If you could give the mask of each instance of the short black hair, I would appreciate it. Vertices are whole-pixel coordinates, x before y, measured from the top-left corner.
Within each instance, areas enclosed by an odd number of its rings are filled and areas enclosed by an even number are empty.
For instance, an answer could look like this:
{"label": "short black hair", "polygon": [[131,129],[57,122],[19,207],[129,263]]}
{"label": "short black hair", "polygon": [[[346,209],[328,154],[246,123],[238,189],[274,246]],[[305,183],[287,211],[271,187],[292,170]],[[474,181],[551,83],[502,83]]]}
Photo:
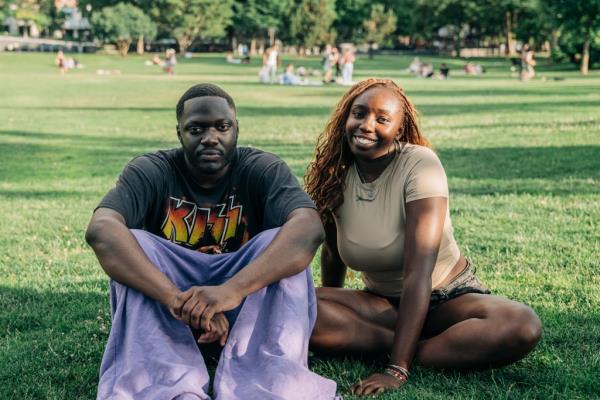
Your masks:
{"label": "short black hair", "polygon": [[235,104],[231,96],[226,92],[218,86],[213,84],[207,83],[202,83],[193,86],[186,91],[181,97],[178,102],[176,106],[176,113],[177,121],[179,121],[182,114],[185,102],[193,98],[211,96],[220,97],[225,99],[230,107],[236,112]]}

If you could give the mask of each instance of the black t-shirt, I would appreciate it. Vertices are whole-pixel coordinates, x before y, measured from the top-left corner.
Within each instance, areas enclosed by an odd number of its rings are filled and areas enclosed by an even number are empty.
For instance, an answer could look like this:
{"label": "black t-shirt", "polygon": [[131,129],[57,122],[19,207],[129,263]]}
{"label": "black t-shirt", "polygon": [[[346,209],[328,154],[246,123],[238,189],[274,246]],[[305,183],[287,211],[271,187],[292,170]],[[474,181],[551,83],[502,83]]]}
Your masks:
{"label": "black t-shirt", "polygon": [[263,230],[282,226],[291,212],[298,208],[315,208],[314,204],[299,185],[297,180],[283,161],[272,154],[246,147],[238,147],[230,169],[219,185],[209,190],[199,187],[197,183],[187,177],[184,154],[181,148],[142,155],[129,162],[118,179],[116,187],[109,191],[98,206],[113,209],[123,216],[128,227],[145,230],[188,248],[209,253],[215,253],[236,251],[244,243]]}

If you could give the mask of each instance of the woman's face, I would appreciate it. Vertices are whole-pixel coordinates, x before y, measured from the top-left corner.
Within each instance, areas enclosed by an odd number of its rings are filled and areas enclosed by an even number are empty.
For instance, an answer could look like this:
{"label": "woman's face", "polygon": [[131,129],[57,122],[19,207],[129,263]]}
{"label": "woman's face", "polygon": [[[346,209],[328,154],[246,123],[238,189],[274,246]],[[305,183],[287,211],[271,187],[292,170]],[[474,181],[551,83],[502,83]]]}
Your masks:
{"label": "woman's face", "polygon": [[372,160],[383,156],[394,150],[394,140],[400,136],[403,119],[403,111],[401,102],[393,91],[384,87],[375,87],[366,91],[357,97],[352,104],[345,128],[350,149],[354,156],[367,160]]}

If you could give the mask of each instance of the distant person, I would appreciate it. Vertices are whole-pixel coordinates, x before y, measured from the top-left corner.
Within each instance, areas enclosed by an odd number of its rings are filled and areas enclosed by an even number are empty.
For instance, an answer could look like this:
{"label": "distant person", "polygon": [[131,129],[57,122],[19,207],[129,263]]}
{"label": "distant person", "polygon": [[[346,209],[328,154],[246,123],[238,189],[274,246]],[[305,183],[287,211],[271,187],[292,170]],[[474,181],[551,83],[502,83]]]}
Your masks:
{"label": "distant person", "polygon": [[464,67],[464,70],[465,74],[470,75],[479,75],[485,73],[485,69],[482,65],[473,63],[471,62],[467,62]]}
{"label": "distant person", "polygon": [[417,76],[420,76],[420,72],[423,64],[419,58],[420,57],[414,57],[407,69],[409,72]]}
{"label": "distant person", "polygon": [[342,70],[342,85],[353,85],[353,74],[355,58],[354,52],[351,48],[347,48],[344,52],[341,60]]}
{"label": "distant person", "polygon": [[280,64],[279,52],[279,48],[277,44],[267,49],[263,55],[263,66],[265,67],[268,74],[270,83],[275,83],[276,79],[277,69]]}
{"label": "distant person", "polygon": [[432,78],[434,75],[434,69],[432,64],[430,63],[425,63],[421,65],[420,76],[424,78]]}
{"label": "distant person", "polygon": [[527,81],[531,79],[535,76],[535,68],[536,62],[534,58],[534,53],[530,46],[526,42],[523,46],[521,53],[521,74],[520,79],[523,81]]}
{"label": "distant person", "polygon": [[176,63],[177,65],[176,55],[176,51],[171,48],[166,50],[165,55],[165,61],[163,65],[163,69],[165,73],[172,74],[174,74],[174,70]]}
{"label": "distant person", "polygon": [[314,205],[286,164],[276,156],[253,148],[237,146],[239,132],[235,104],[230,95],[215,85],[199,84],[187,90],[176,105],[178,148],[146,154],[131,160],[121,174],[114,188],[107,193],[93,213],[85,237],[95,253],[101,266],[110,277],[112,325],[101,367],[97,399],[137,399],[141,400],[208,399],[209,376],[199,343],[224,347],[216,371],[213,389],[216,398],[235,400],[258,399],[314,399],[333,400],[336,383],[307,370],[308,339],[316,317],[316,301],[309,264],[323,238],[323,229]]}
{"label": "distant person", "polygon": [[247,44],[243,44],[242,46],[242,50],[241,54],[242,58],[242,63],[245,64],[249,64],[250,62],[250,58],[248,45]]}
{"label": "distant person", "polygon": [[156,54],[152,59],[152,63],[161,67],[165,73],[170,74],[174,74],[174,69],[177,62],[176,57],[176,53],[174,49],[170,48],[165,51],[165,59],[163,60]]}
{"label": "distant person", "polygon": [[332,65],[334,66],[335,70],[335,78],[331,80],[335,82],[337,82],[341,75],[341,68],[340,64],[341,60],[341,56],[339,50],[336,46],[333,46],[332,51]]}
{"label": "distant person", "polygon": [[59,50],[56,55],[55,59],[55,63],[59,69],[62,75],[63,74],[66,72],[65,61],[65,56],[63,51],[61,50]]}
{"label": "distant person", "polygon": [[[411,365],[415,363],[430,368],[470,370],[504,366],[520,360],[535,348],[541,336],[541,322],[532,309],[526,305],[491,293],[475,274],[475,268],[456,243],[450,216],[448,183],[444,167],[419,128],[417,111],[402,89],[391,80],[372,78],[356,84],[341,98],[318,141],[317,150],[306,174],[305,187],[315,202],[325,227],[326,238],[321,251],[321,276],[323,288],[317,288],[318,306],[317,322],[311,338],[313,349],[343,356],[360,354],[388,359],[388,365],[350,387],[355,395],[373,395],[403,386],[409,378]],[[343,288],[348,269],[361,272],[364,288]]]}
{"label": "distant person", "polygon": [[446,63],[442,63],[440,67],[440,78],[443,79],[447,79],[449,76],[450,70]]}
{"label": "distant person", "polygon": [[63,74],[71,69],[77,68],[81,68],[83,66],[74,58],[65,56],[64,52],[61,50],[59,50],[55,58],[55,63],[59,69],[61,74]]}
{"label": "distant person", "polygon": [[293,64],[288,64],[285,69],[284,72],[281,77],[280,82],[281,84],[286,85],[297,85],[301,84],[301,78],[295,73]]}
{"label": "distant person", "polygon": [[242,63],[242,59],[240,58],[236,58],[232,53],[228,53],[226,57],[226,62],[230,64],[240,64]]}
{"label": "distant person", "polygon": [[333,73],[333,50],[331,44],[327,44],[324,49],[322,61],[323,69],[323,82],[328,83],[332,81]]}

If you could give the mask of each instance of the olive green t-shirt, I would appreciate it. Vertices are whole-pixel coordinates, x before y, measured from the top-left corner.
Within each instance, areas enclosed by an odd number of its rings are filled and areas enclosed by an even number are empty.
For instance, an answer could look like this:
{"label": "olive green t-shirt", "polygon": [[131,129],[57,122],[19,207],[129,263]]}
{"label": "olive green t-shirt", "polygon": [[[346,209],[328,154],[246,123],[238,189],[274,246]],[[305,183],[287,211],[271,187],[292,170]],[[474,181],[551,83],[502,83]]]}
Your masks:
{"label": "olive green t-shirt", "polygon": [[[429,148],[407,143],[376,180],[368,183],[363,183],[358,175],[355,163],[350,167],[346,179],[346,186],[343,203],[335,212],[338,251],[343,262],[350,268],[361,272],[363,282],[369,290],[384,296],[400,296],[402,291],[405,229],[406,221],[405,204],[412,201],[433,197],[448,197],[448,189],[446,175],[442,165],[436,154]],[[432,275],[432,288],[438,286],[448,275],[461,255],[453,236],[453,230],[448,210],[447,209],[438,256]]]}

